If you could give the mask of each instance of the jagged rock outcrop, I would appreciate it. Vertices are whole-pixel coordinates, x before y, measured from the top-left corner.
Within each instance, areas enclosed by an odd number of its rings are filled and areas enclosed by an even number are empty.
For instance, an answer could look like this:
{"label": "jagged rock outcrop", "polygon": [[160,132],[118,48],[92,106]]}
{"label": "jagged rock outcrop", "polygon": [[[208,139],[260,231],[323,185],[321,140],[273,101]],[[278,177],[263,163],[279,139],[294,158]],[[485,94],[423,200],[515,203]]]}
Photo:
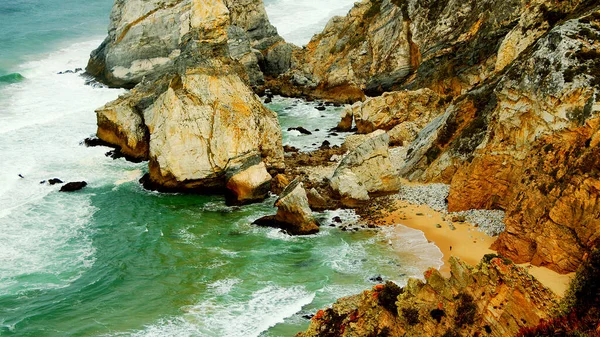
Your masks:
{"label": "jagged rock outcrop", "polygon": [[229,192],[226,196],[226,200],[228,204],[241,205],[264,200],[268,195],[271,188],[271,176],[267,171],[266,166],[262,160],[262,156],[257,152],[249,152],[238,157],[230,159],[225,170],[225,175],[226,187]]}
{"label": "jagged rock outcrop", "polygon": [[503,39],[517,24],[522,13],[527,7],[527,3],[520,0],[487,0],[467,3],[463,1],[367,0],[356,4],[346,17],[337,17],[330,20],[323,32],[314,37],[305,49],[294,53],[292,69],[271,85],[275,90],[291,95],[306,95],[341,101],[354,101],[364,99],[364,94],[373,95],[392,90],[429,88],[441,94],[457,95],[483,81],[496,72],[496,56]]}
{"label": "jagged rock outcrop", "polygon": [[252,152],[259,153],[267,169],[283,169],[283,152],[281,144],[281,131],[275,113],[265,108],[240,75],[240,65],[228,57],[228,43],[229,11],[223,2],[217,1],[209,3],[193,1],[189,10],[190,32],[185,35],[186,47],[175,62],[175,72],[167,74],[154,81],[144,81],[131,91],[97,111],[99,138],[121,147],[121,151],[130,156],[149,160],[149,175],[145,180],[145,185],[150,188],[169,191],[181,190],[203,192],[221,191],[225,189],[227,168],[233,158]]}
{"label": "jagged rock outcrop", "polygon": [[[506,230],[495,245],[502,253],[518,262],[530,262],[562,272],[574,271],[580,263],[584,254],[597,246],[600,240],[596,233],[600,230],[598,191],[600,163],[598,159],[599,80],[600,16],[597,3],[583,1],[569,13],[553,12],[556,25],[527,48],[499,74],[454,100],[444,114],[423,130],[408,151],[407,163],[400,173],[411,179],[452,182],[447,204],[450,211],[482,208],[507,210]],[[537,11],[541,25],[550,21],[547,7],[545,11]]]}
{"label": "jagged rock outcrop", "polygon": [[191,0],[153,0],[149,1],[133,0],[116,0],[112,10],[108,36],[100,46],[92,52],[86,71],[108,85],[118,87],[132,88],[146,77],[155,79],[176,69],[179,57],[190,41],[186,36],[193,30],[195,11],[212,10],[217,4],[229,11],[228,30],[229,50],[233,58],[240,61],[245,67],[252,85],[261,85],[264,81],[263,72],[271,75],[286,71],[289,67],[292,49],[277,33],[276,29],[269,23],[262,0],[215,0],[207,2]]}
{"label": "jagged rock outcrop", "polygon": [[294,235],[305,235],[314,234],[319,231],[319,225],[313,216],[309,204],[306,191],[299,179],[294,179],[284,190],[275,204],[278,209],[276,215],[272,216],[267,216],[257,220],[254,223],[260,226],[264,226],[280,228],[289,234]]}
{"label": "jagged rock outcrop", "polygon": [[376,130],[384,130],[389,131],[392,143],[412,142],[420,130],[434,118],[443,113],[444,109],[448,103],[447,98],[441,96],[429,89],[420,89],[415,91],[405,91],[389,92],[377,97],[369,98],[362,102],[357,102],[342,111],[342,119],[337,128],[342,131],[350,131],[353,120],[358,134],[370,133]]}
{"label": "jagged rock outcrop", "polygon": [[523,269],[499,257],[486,256],[478,266],[472,267],[455,258],[451,258],[451,277],[446,279],[435,269],[428,270],[425,274],[425,282],[412,278],[402,290],[392,283],[375,286],[373,290],[339,300],[330,308],[318,312],[312,319],[309,329],[296,335],[297,337],[324,336],[460,336],[514,336],[522,327],[535,326],[543,319],[548,319],[557,305],[555,295],[536,280]]}
{"label": "jagged rock outcrop", "polygon": [[345,156],[336,169],[330,181],[330,186],[334,192],[338,194],[343,204],[350,207],[354,207],[365,203],[370,200],[370,195],[380,195],[397,192],[400,186],[399,180],[390,160],[388,151],[389,137],[384,131],[379,130],[370,135],[368,139]]}

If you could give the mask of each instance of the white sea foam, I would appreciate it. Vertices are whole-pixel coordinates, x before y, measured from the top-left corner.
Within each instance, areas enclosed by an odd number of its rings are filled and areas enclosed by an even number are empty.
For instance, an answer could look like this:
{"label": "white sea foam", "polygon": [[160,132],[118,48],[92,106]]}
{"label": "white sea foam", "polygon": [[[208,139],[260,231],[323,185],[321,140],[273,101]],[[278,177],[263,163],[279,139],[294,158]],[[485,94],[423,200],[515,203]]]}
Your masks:
{"label": "white sea foam", "polygon": [[224,295],[228,293],[232,290],[234,286],[242,282],[242,280],[235,278],[231,278],[233,279],[225,279],[216,281],[212,283],[208,284],[208,288],[212,290],[216,295]]}
{"label": "white sea foam", "polygon": [[379,232],[398,255],[406,274],[410,277],[423,278],[422,273],[430,267],[439,268],[443,265],[443,255],[440,249],[433,243],[428,241],[422,231],[417,230],[401,225],[385,227]]}
{"label": "white sea foam", "polygon": [[0,88],[0,182],[0,294],[65,286],[80,276],[93,262],[94,249],[90,237],[89,222],[95,211],[90,202],[90,195],[70,195],[58,193],[59,186],[50,186],[39,182],[56,176],[65,181],[85,180],[92,186],[116,180],[111,176],[121,164],[109,160],[104,156],[105,148],[87,148],[78,144],[95,132],[95,118],[94,109],[117,97],[121,90],[97,89],[84,85],[85,80],[77,74],[56,74],[60,71],[85,67],[90,51],[101,42],[95,41],[75,44],[68,48],[46,55],[43,59],[23,64],[19,70],[27,79],[22,82]]}
{"label": "white sea foam", "polygon": [[95,213],[95,208],[90,205],[89,200],[75,197],[71,195],[57,194],[56,196],[21,208],[20,210],[0,219],[0,296],[6,294],[13,294],[34,289],[46,289],[66,286],[81,276],[84,271],[91,267],[95,260],[94,255],[95,250],[93,246],[88,225],[88,219]]}
{"label": "white sea foam", "polygon": [[330,0],[326,1],[306,0],[265,0],[266,10],[269,16],[270,22],[277,28],[280,35],[290,42],[300,46],[307,44],[312,36],[322,30],[330,19],[334,16],[345,15],[354,4],[355,0]]}
{"label": "white sea foam", "polygon": [[151,337],[156,336],[208,336],[249,337],[258,336],[264,331],[300,311],[302,307],[312,302],[314,298],[314,294],[307,291],[302,287],[298,286],[290,287],[284,287],[272,285],[266,285],[261,289],[253,292],[246,297],[238,296],[226,305],[216,298],[224,294],[218,291],[215,297],[183,309],[187,312],[182,316],[162,320],[153,325],[147,327],[143,330],[126,335]]}

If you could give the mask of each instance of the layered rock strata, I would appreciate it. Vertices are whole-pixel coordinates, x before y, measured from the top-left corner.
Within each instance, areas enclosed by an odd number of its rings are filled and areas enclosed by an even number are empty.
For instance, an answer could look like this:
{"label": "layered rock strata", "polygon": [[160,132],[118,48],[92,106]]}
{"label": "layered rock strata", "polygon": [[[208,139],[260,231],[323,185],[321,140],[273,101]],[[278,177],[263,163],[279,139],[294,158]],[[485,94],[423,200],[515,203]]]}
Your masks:
{"label": "layered rock strata", "polygon": [[428,270],[425,274],[425,282],[412,278],[402,290],[392,283],[376,286],[373,290],[357,295],[340,299],[330,308],[317,312],[307,330],[296,335],[298,337],[321,336],[499,336],[514,336],[522,327],[535,326],[543,319],[548,319],[551,313],[557,306],[555,295],[531,276],[523,269],[498,257],[486,256],[478,266],[472,267],[455,258],[451,258],[451,277],[446,279],[435,269]]}
{"label": "layered rock strata", "polygon": [[390,136],[392,144],[410,143],[415,139],[418,132],[434,118],[443,113],[451,97],[441,96],[427,88],[414,91],[405,91],[387,92],[380,96],[369,98],[362,102],[357,102],[343,110],[341,121],[336,128],[341,131],[350,131],[354,122],[357,133],[362,134],[370,133],[376,130],[386,130]]}

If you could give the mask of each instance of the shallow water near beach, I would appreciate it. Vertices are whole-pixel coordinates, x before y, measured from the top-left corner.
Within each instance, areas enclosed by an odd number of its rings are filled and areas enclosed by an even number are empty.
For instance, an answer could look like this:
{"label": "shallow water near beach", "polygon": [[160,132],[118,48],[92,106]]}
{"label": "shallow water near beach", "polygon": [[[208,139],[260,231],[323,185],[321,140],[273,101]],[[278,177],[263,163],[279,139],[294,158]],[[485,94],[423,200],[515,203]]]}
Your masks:
{"label": "shallow water near beach", "polygon": [[[81,146],[81,141],[95,133],[95,110],[125,91],[87,86],[81,74],[57,72],[85,67],[90,51],[99,45],[104,34],[112,1],[66,2],[45,0],[41,2],[15,1],[0,6],[1,18],[24,18],[19,23],[22,37],[0,30],[0,76],[12,76],[0,86],[0,336],[290,336],[305,328],[309,322],[303,316],[332,303],[336,298],[357,293],[374,285],[368,278],[379,275],[402,284],[410,277],[419,277],[428,266],[439,265],[441,255],[436,247],[426,242],[421,232],[409,230],[401,235],[391,230],[347,232],[328,226],[337,214],[350,223],[356,219],[352,213],[340,211],[318,214],[323,225],[320,234],[306,237],[290,237],[274,229],[254,227],[250,222],[274,211],[272,198],[260,204],[241,207],[226,207],[222,197],[159,194],[143,190],[137,181],[146,171],[145,163],[136,164],[106,157],[107,148]],[[314,108],[318,104],[276,97],[268,106],[279,114],[285,143],[307,150],[317,147],[326,139],[333,144],[342,143],[344,134],[332,135],[329,131],[337,122],[341,108],[329,107],[323,112]],[[67,181],[87,180],[88,188],[72,194],[57,193],[59,186],[39,183],[54,177]],[[314,132],[308,137],[286,128],[302,126]],[[268,8],[277,9],[278,1],[267,1]],[[44,9],[49,14],[41,19]]]}

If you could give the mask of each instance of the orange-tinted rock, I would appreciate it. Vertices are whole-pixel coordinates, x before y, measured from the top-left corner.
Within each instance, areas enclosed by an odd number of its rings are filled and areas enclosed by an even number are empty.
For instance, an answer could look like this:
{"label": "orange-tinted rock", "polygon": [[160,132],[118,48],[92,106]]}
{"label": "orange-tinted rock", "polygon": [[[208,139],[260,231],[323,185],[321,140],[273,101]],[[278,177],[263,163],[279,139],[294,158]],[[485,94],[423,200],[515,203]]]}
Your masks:
{"label": "orange-tinted rock", "polygon": [[543,265],[560,272],[575,271],[583,255],[598,245],[598,238],[593,233],[598,231],[598,211],[596,185],[599,178],[599,166],[596,136],[600,110],[599,95],[600,39],[599,14],[582,6],[579,10],[579,19],[560,23],[538,40],[534,46],[521,54],[506,68],[506,72],[496,76],[480,86],[455,99],[441,119],[425,128],[408,150],[407,165],[401,169],[402,174],[413,180],[434,181],[440,177],[450,178],[451,186],[448,202],[449,211],[484,208],[506,210],[506,230],[495,247],[516,261]]}
{"label": "orange-tinted rock", "polygon": [[471,267],[455,258],[451,258],[451,277],[447,280],[434,268],[425,273],[425,282],[411,278],[403,289],[394,289],[393,285],[378,285],[373,290],[338,300],[333,306],[312,319],[309,328],[304,332],[299,333],[297,337],[321,336],[326,335],[345,337],[350,336],[376,336],[385,332],[387,336],[442,336],[451,333],[458,336],[513,336],[523,327],[536,325],[543,319],[549,318],[553,309],[557,306],[555,295],[527,273],[524,269],[497,257],[486,256],[478,266]]}

